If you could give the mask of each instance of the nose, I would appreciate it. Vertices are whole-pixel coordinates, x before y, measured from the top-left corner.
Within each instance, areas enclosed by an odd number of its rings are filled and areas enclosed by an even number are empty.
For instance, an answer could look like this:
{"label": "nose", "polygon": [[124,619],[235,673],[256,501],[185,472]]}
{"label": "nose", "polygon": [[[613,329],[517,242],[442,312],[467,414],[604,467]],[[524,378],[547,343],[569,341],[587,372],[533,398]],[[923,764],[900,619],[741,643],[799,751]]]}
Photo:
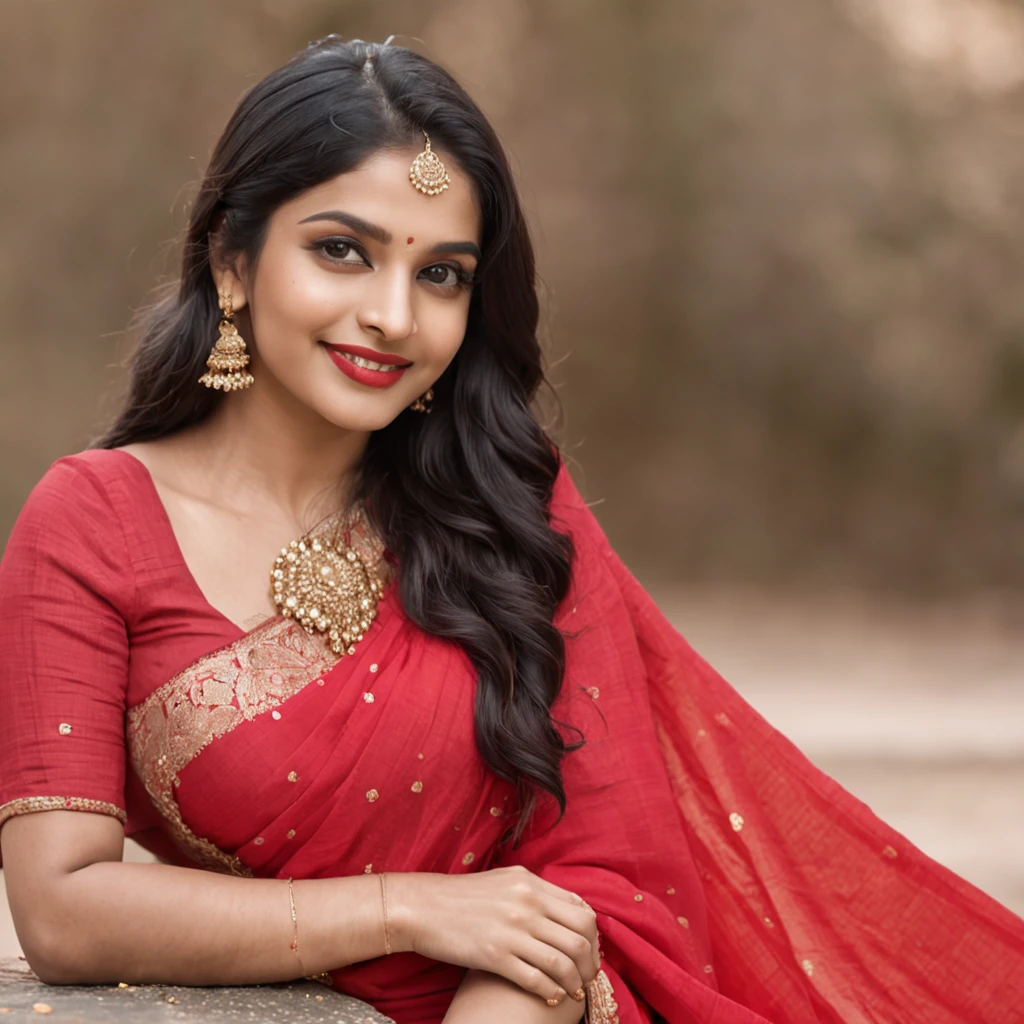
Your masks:
{"label": "nose", "polygon": [[366,289],[358,314],[358,322],[363,329],[379,334],[384,340],[398,341],[415,332],[412,285],[407,272],[396,266],[393,270],[380,270],[366,278]]}

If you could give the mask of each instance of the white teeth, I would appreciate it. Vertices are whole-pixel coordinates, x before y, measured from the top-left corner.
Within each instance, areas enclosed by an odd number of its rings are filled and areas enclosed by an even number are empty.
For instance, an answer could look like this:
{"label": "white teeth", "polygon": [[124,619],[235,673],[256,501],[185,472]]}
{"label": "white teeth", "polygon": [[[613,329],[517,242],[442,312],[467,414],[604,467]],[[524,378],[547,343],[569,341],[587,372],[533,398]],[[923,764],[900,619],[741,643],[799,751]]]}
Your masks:
{"label": "white teeth", "polygon": [[382,364],[371,361],[359,356],[343,352],[340,354],[349,361],[361,367],[373,370],[388,372],[395,372],[403,367],[391,364]]}

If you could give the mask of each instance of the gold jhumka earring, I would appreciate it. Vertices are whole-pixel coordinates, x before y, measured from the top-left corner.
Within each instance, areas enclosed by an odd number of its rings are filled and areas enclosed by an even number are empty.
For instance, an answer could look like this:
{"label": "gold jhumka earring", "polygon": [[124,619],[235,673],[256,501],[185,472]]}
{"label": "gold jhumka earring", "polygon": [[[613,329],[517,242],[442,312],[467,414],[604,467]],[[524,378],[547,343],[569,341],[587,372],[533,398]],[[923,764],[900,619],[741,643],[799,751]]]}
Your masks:
{"label": "gold jhumka earring", "polygon": [[424,132],[426,142],[424,150],[416,156],[410,168],[409,175],[412,185],[426,195],[436,195],[449,188],[450,179],[444,164],[436,154],[432,151],[429,136]]}
{"label": "gold jhumka earring", "polygon": [[228,391],[249,388],[254,382],[254,377],[245,368],[250,360],[244,341],[239,334],[233,320],[232,297],[230,291],[220,291],[219,304],[223,314],[219,327],[219,336],[206,362],[208,370],[198,381],[207,387]]}
{"label": "gold jhumka earring", "polygon": [[410,405],[409,409],[422,413],[429,414],[432,409],[432,404],[434,397],[433,389],[429,388],[424,394],[419,397]]}

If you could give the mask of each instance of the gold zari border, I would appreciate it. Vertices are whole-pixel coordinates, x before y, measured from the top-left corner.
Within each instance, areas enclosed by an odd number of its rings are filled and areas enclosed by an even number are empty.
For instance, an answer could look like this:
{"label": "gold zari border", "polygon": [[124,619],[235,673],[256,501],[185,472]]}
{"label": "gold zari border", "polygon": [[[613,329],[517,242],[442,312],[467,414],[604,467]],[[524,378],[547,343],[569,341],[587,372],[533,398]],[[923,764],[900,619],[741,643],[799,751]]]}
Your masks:
{"label": "gold zari border", "polygon": [[206,868],[229,874],[251,877],[252,873],[237,856],[227,853],[205,838],[195,835],[184,822],[175,794],[180,772],[213,741],[285,702],[331,668],[338,660],[321,639],[312,637],[292,619],[274,618],[227,647],[206,656],[164,684],[127,712],[127,743],[133,767],[167,825],[172,838],[190,858]]}
{"label": "gold zari border", "polygon": [[[339,660],[319,635],[311,635],[292,619],[275,615],[226,647],[205,656],[167,682],[126,713],[127,745],[132,764],[168,828],[171,837],[186,855],[204,867],[224,873],[252,877],[252,872],[238,857],[223,851],[207,838],[196,836],[183,820],[174,791],[180,783],[179,773],[214,740],[282,704],[332,668]],[[360,508],[342,522],[343,540],[383,582],[387,576],[385,546]],[[322,531],[314,529],[309,536],[319,536]]]}
{"label": "gold zari border", "polygon": [[596,976],[588,985],[586,991],[586,1009],[585,1018],[586,1024],[619,1024],[618,1006],[613,994],[613,987],[604,970],[599,970]]}
{"label": "gold zari border", "polygon": [[53,796],[32,796],[34,797],[19,798],[0,805],[0,826],[11,817],[22,814],[53,810],[73,810],[107,814],[116,818],[124,825],[127,820],[127,814],[123,809],[109,802],[79,797]]}

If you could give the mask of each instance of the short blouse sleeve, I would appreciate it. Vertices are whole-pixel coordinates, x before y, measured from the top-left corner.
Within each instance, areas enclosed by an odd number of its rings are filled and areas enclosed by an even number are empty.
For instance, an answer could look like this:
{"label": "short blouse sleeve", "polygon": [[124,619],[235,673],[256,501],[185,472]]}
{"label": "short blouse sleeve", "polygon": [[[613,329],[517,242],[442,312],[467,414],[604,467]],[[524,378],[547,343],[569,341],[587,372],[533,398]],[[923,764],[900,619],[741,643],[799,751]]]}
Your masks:
{"label": "short blouse sleeve", "polygon": [[128,626],[135,591],[130,559],[120,522],[100,477],[84,457],[73,456],[56,461],[30,494],[16,522],[0,565],[0,826],[13,815],[51,809],[70,809],[106,813],[126,822],[124,722],[128,667]]}

